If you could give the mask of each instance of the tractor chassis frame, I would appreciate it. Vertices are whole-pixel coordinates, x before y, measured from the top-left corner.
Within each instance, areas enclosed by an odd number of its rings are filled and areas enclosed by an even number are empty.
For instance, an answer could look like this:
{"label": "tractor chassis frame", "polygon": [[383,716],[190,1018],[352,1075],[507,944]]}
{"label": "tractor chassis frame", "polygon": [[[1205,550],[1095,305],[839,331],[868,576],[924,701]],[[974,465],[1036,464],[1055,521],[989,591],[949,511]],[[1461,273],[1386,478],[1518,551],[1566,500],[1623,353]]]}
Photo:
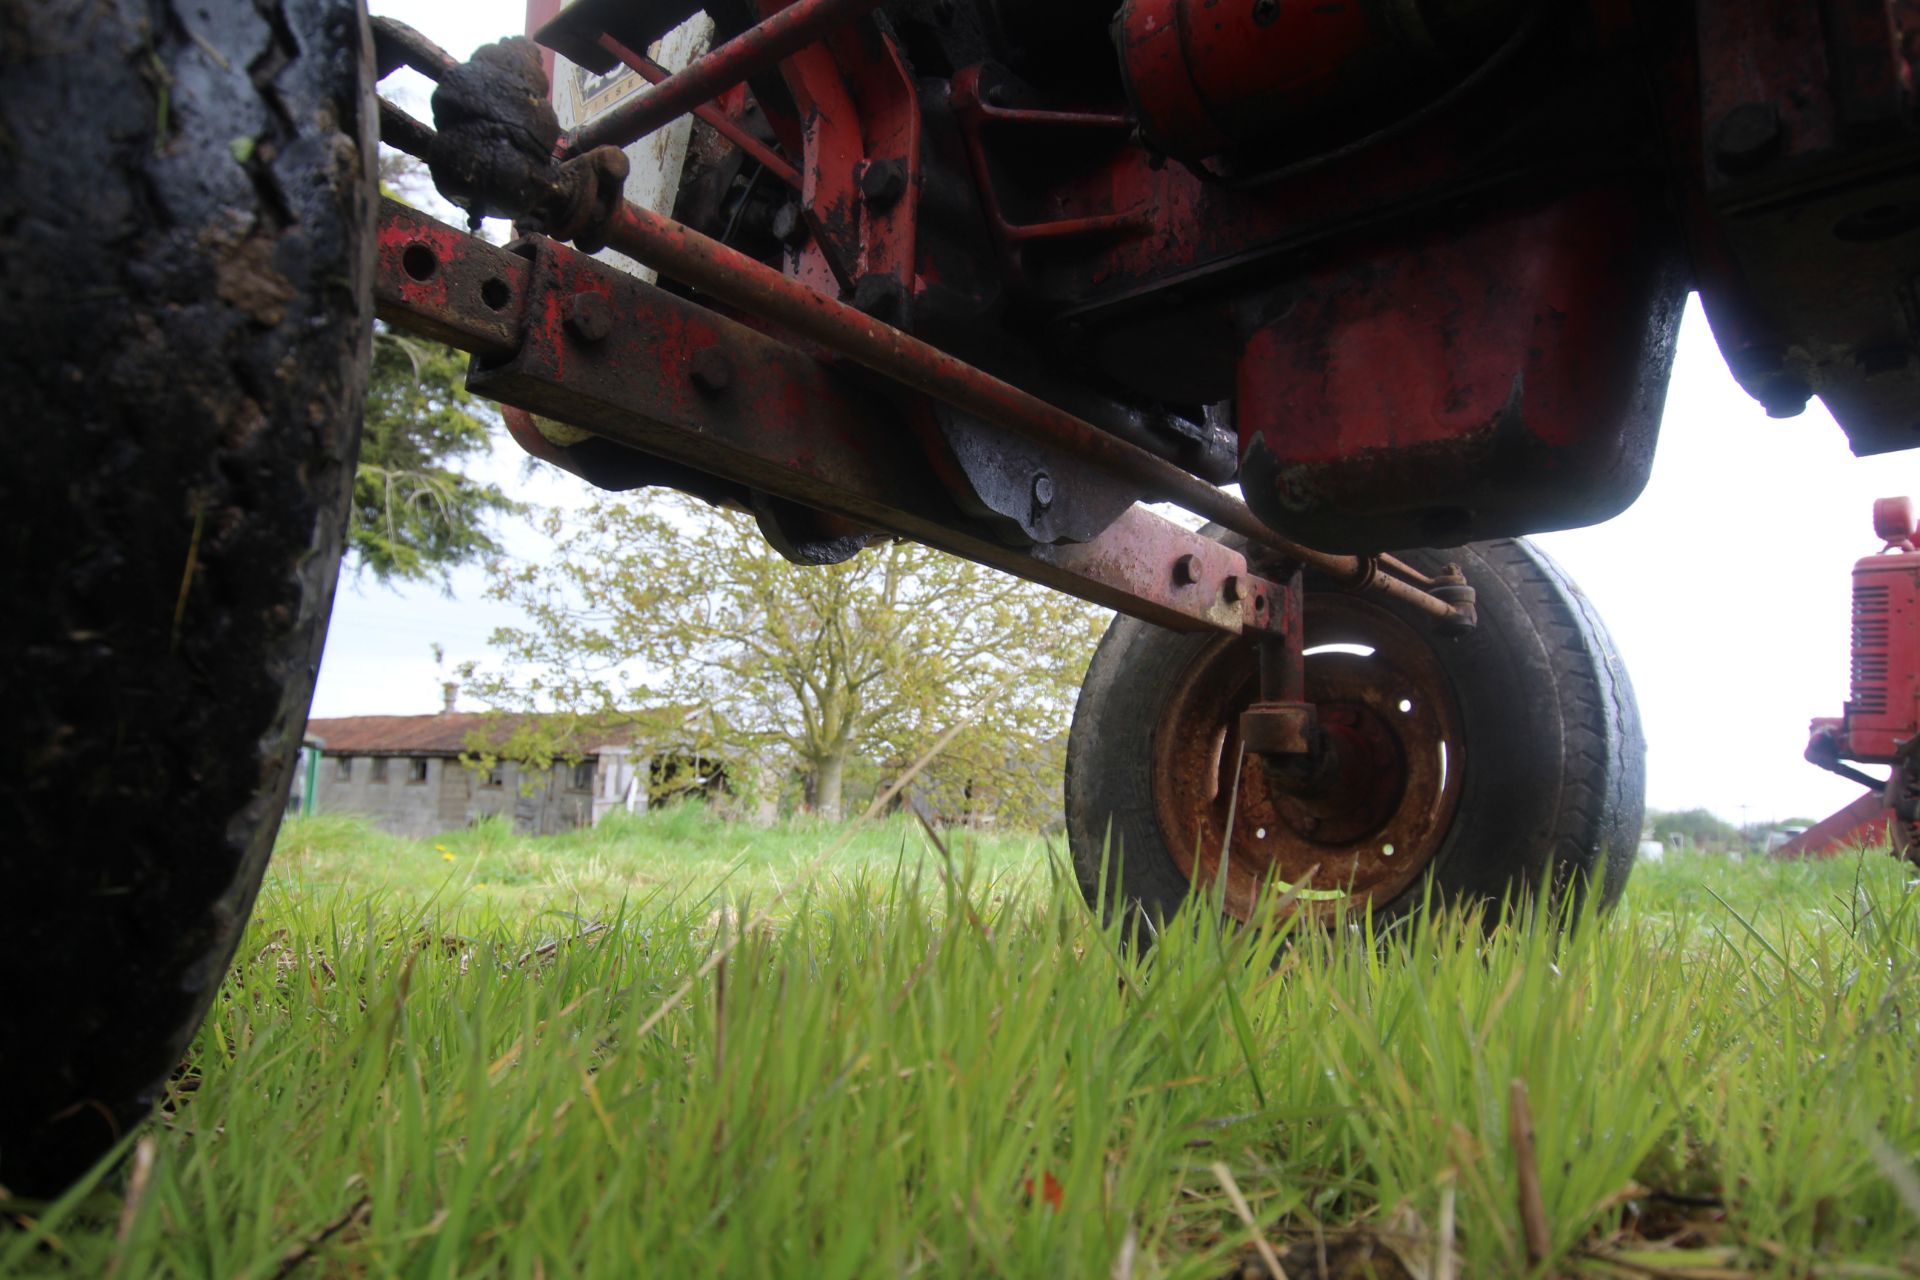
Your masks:
{"label": "tractor chassis frame", "polygon": [[[376,313],[388,325],[471,352],[469,388],[508,407],[515,438],[530,451],[607,489],[666,483],[722,504],[753,510],[777,547],[801,561],[845,558],[780,533],[777,501],[859,545],[872,535],[909,538],[1165,627],[1261,636],[1297,645],[1296,577],[1256,573],[1243,552],[1136,505],[1086,542],[1009,546],[992,526],[963,512],[938,465],[931,397],[805,350],[543,236],[528,236],[503,249],[388,199],[381,208]],[[591,440],[558,444],[512,411],[521,410],[591,434]],[[627,468],[609,468],[594,439],[615,445]],[[1369,571],[1359,590],[1384,577]]]}

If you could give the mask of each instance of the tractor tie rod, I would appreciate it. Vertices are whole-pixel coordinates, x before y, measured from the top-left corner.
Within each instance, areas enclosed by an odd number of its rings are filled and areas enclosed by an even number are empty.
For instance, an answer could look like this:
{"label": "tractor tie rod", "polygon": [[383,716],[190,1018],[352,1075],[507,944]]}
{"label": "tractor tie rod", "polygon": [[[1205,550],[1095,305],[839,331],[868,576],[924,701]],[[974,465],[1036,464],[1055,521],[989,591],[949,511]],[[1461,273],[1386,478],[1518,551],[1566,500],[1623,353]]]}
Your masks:
{"label": "tractor tie rod", "polygon": [[748,313],[769,319],[878,373],[1032,441],[1058,447],[1094,461],[1101,469],[1139,484],[1149,492],[1244,536],[1249,542],[1356,589],[1385,595],[1449,623],[1466,624],[1467,614],[1417,586],[1381,572],[1377,558],[1319,552],[1277,534],[1239,500],[1186,471],[1067,412],[677,222],[624,201],[595,238],[646,265]]}
{"label": "tractor tie rod", "polygon": [[646,91],[563,139],[557,154],[563,157],[583,154],[602,144],[625,147],[785,59],[820,38],[832,28],[878,7],[882,0],[798,0],[704,54]]}

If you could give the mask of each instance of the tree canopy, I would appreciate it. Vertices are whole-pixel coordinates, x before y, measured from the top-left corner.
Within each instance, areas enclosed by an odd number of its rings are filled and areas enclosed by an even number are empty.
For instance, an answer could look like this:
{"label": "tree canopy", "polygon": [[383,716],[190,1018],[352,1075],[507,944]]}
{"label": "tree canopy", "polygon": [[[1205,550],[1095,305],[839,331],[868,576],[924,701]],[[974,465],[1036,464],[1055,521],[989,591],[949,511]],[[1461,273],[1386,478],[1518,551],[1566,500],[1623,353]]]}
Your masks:
{"label": "tree canopy", "polygon": [[541,564],[496,565],[491,594],[522,609],[528,625],[495,633],[505,668],[480,675],[469,687],[497,705],[593,713],[645,705],[701,708],[722,748],[754,754],[765,767],[789,763],[803,775],[810,804],[825,817],[840,817],[849,764],[911,761],[945,730],[965,722],[942,753],[942,772],[1002,805],[1057,788],[1060,745],[1080,679],[1108,615],[1067,597],[909,542],[885,540],[840,565],[798,568],[768,547],[750,518],[675,495],[603,497],[587,510],[549,517],[556,552]]}
{"label": "tree canopy", "polygon": [[1742,838],[1739,828],[1703,807],[1678,811],[1649,810],[1647,820],[1656,838],[1665,840],[1676,834],[1684,836],[1691,847],[1709,849],[1724,849],[1740,843]]}
{"label": "tree canopy", "polygon": [[519,512],[524,508],[495,485],[476,482],[455,465],[491,450],[491,415],[464,387],[466,356],[442,345],[381,329],[374,334],[372,366],[354,488],[349,546],[358,566],[381,581],[441,579],[453,566],[497,554],[502,550],[488,528],[492,516]]}

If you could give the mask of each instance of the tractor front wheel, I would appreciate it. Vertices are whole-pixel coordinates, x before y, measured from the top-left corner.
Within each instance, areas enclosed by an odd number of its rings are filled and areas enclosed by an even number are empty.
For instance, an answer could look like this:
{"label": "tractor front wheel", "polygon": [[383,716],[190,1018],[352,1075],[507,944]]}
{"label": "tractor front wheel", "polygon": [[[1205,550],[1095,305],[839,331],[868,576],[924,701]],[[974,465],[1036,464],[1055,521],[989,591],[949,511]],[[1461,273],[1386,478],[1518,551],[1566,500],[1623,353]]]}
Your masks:
{"label": "tractor front wheel", "polygon": [[1305,690],[1332,752],[1333,767],[1307,785],[1274,776],[1263,760],[1241,749],[1237,719],[1258,693],[1254,643],[1229,636],[1175,633],[1128,617],[1115,620],[1096,653],[1080,695],[1068,743],[1066,797],[1069,844],[1083,887],[1093,901],[1104,876],[1109,907],[1133,903],[1150,914],[1170,915],[1192,892],[1220,890],[1229,915],[1254,920],[1264,902],[1300,887],[1289,908],[1319,914],[1364,904],[1378,919],[1400,916],[1427,900],[1461,904],[1592,892],[1604,906],[1619,898],[1635,855],[1644,805],[1644,743],[1634,698],[1620,657],[1589,602],[1553,562],[1523,541],[1499,541],[1403,557],[1427,573],[1455,563],[1477,593],[1479,625],[1466,635],[1443,635],[1425,618],[1386,600],[1338,591],[1307,577]]}

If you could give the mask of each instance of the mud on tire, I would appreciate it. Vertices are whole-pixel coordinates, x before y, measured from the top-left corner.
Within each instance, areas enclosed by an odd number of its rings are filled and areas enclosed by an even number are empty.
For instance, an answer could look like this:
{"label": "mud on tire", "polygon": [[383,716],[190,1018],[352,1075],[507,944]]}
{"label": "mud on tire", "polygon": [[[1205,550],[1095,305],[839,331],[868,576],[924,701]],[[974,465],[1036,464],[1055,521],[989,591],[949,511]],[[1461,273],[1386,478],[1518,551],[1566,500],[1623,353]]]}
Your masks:
{"label": "mud on tire", "polygon": [[0,0],[0,382],[7,421],[0,552],[0,702],[6,722],[0,772],[0,1183],[16,1194],[45,1194],[68,1182],[144,1116],[212,1000],[250,910],[277,826],[313,685],[342,546],[370,332],[375,127],[365,21],[357,0],[110,0],[88,5]]}

